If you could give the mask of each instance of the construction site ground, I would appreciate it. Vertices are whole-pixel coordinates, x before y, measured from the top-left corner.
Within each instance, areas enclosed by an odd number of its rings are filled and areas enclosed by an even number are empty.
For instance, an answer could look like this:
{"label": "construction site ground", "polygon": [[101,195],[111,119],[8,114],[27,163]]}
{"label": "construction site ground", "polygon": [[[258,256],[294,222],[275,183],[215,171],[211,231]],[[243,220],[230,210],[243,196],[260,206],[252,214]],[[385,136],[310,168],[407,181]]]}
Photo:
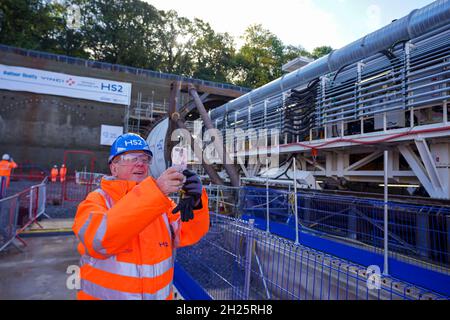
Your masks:
{"label": "construction site ground", "polygon": [[74,219],[45,219],[34,225],[27,231],[20,235],[27,244],[25,247],[18,239],[4,251],[0,253],[0,296],[0,300],[74,300],[76,296],[76,290],[68,290],[67,283],[71,274],[67,273],[69,266],[77,266],[79,262],[79,255],[76,249],[78,239],[69,231]]}

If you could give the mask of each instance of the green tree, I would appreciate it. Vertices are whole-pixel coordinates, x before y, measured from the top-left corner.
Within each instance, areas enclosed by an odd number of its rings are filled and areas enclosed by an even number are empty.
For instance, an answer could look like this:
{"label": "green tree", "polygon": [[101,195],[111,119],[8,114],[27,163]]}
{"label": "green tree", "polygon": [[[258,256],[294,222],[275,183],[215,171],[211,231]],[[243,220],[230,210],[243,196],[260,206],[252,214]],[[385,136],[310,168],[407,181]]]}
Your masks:
{"label": "green tree", "polygon": [[[216,33],[208,23],[198,19],[191,20],[178,16],[177,12],[158,10],[146,2],[138,0],[0,0],[0,43],[25,48],[58,53],[112,63],[144,68],[208,80],[232,83],[248,87],[258,87],[282,75],[281,67],[285,63],[301,55],[309,57],[318,58],[332,51],[332,47],[324,46],[316,48],[310,53],[300,46],[284,45],[278,37],[258,24],[249,26],[243,35],[244,45],[236,52],[234,40],[228,33]],[[79,12],[77,23],[73,24],[74,17],[69,13],[74,6]]]}
{"label": "green tree", "polygon": [[97,60],[113,63],[146,68],[154,68],[158,66],[157,56],[153,53],[157,43],[157,38],[155,35],[157,26],[160,22],[159,13],[153,6],[145,2],[138,0],[118,0],[114,1],[104,0],[90,0],[81,4],[82,24],[81,31],[83,35],[87,50],[91,53],[91,57]]}
{"label": "green tree", "polygon": [[58,46],[60,31],[64,28],[65,22],[63,16],[64,6],[56,2],[45,1],[41,0],[2,0],[0,3],[0,43],[24,48],[47,51],[54,51]]}
{"label": "green tree", "polygon": [[194,36],[192,32],[192,24],[190,20],[183,17],[179,17],[175,11],[171,10],[166,12],[160,11],[160,19],[155,31],[155,34],[157,41],[154,48],[153,48],[159,62],[158,70],[164,72],[174,73],[188,76],[192,74],[192,62],[190,58],[191,49],[194,41]]}
{"label": "green tree", "polygon": [[311,54],[314,59],[317,59],[328,54],[332,51],[333,51],[333,48],[329,46],[322,46],[314,48]]}
{"label": "green tree", "polygon": [[284,47],[282,60],[282,64],[284,64],[300,56],[306,57],[308,58],[312,58],[312,57],[311,53],[306,50],[306,49],[299,45],[299,46],[288,45]]}
{"label": "green tree", "polygon": [[191,57],[193,61],[193,77],[221,82],[230,82],[230,70],[233,66],[233,60],[235,55],[234,40],[228,33],[215,33],[209,24],[199,19],[195,19],[193,25],[192,31],[196,37],[192,47]]}
{"label": "green tree", "polygon": [[283,52],[284,46],[279,38],[277,37],[268,30],[263,28],[260,24],[248,26],[243,36],[245,42],[237,54],[236,58],[235,79],[237,84],[253,88],[258,87],[272,80],[281,76],[281,71]]}

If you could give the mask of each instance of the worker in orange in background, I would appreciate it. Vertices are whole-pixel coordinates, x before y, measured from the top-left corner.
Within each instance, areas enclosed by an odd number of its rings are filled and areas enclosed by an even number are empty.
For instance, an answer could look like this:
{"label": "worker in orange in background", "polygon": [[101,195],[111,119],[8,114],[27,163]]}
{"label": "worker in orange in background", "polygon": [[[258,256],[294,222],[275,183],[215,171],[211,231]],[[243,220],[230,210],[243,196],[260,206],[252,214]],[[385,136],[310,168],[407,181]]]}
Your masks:
{"label": "worker in orange in background", "polygon": [[58,170],[57,165],[56,166],[55,164],[51,170],[50,174],[51,178],[51,182],[56,182],[58,174]]}
{"label": "worker in orange in background", "polygon": [[65,182],[67,171],[67,167],[66,169],[65,164],[62,164],[60,169],[59,172],[61,184],[63,182]]}
{"label": "worker in orange in background", "polygon": [[[79,241],[78,250],[81,256],[80,280],[81,288],[77,295],[78,299],[126,300],[137,299],[171,300],[173,298],[174,248],[196,244],[207,232],[209,227],[208,197],[199,177],[192,171],[186,170],[181,173],[174,167],[167,169],[156,179],[149,175],[149,167],[153,155],[146,141],[136,134],[128,133],[118,137],[111,147],[110,156],[108,161],[112,176],[102,177],[100,188],[90,193],[78,207],[74,223],[73,230]],[[168,195],[183,189],[183,196],[176,207]]]}
{"label": "worker in orange in background", "polygon": [[2,176],[6,177],[6,187],[9,187],[10,180],[11,170],[17,168],[18,166],[8,154],[4,154],[1,161],[0,162],[0,176]]}

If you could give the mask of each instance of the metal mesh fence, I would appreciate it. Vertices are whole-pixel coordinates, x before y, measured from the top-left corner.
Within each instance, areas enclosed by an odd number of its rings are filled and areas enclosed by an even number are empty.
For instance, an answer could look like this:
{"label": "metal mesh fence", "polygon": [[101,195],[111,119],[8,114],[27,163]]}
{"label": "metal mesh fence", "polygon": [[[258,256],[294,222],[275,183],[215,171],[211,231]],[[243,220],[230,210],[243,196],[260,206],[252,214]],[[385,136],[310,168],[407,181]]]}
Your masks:
{"label": "metal mesh fence", "polygon": [[91,175],[88,180],[77,177],[72,176],[68,176],[64,182],[57,181],[55,182],[48,182],[47,187],[47,203],[50,205],[54,205],[58,206],[62,205],[66,202],[80,202],[85,199],[87,194],[99,187],[100,180]]}
{"label": "metal mesh fence", "polygon": [[229,216],[238,216],[240,213],[239,209],[240,193],[240,188],[236,187],[224,186],[220,185],[206,185],[205,188],[208,194],[209,207],[215,212]]}
{"label": "metal mesh fence", "polygon": [[[347,196],[342,196],[308,193],[297,193],[297,210],[299,227],[302,232],[306,232],[344,242],[378,252],[383,249],[384,233],[383,229],[384,209],[384,202],[379,200],[365,199]],[[423,267],[450,274],[449,268],[450,260],[449,252],[450,246],[450,209],[446,207],[422,206],[388,202],[389,250],[390,256],[420,265]],[[284,190],[245,187],[240,190],[239,210],[242,214],[264,220],[269,225],[274,223],[287,226],[291,229],[295,229],[295,216],[294,193]]]}
{"label": "metal mesh fence", "polygon": [[251,223],[235,218],[212,214],[210,231],[199,243],[192,247],[177,249],[177,261],[199,284],[213,299],[234,300],[272,299],[295,300],[400,300],[423,299],[443,299],[444,297],[391,277],[383,276],[376,268],[364,267],[312,249],[255,228]]}
{"label": "metal mesh fence", "polygon": [[19,237],[19,233],[25,229],[34,222],[42,215],[45,215],[46,201],[46,178],[42,183],[38,184],[9,197],[0,200],[0,251],[4,250],[16,238],[22,241]]}
{"label": "metal mesh fence", "polygon": [[4,249],[14,238],[16,234],[18,214],[19,207],[18,194],[1,200],[0,203],[0,251]]}

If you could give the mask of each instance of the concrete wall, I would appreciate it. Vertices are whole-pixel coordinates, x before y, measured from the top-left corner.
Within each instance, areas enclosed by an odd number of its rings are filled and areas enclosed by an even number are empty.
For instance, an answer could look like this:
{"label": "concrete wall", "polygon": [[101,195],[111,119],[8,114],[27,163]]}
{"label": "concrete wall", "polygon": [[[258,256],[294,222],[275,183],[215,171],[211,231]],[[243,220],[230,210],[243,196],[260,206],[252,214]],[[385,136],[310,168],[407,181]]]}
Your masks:
{"label": "concrete wall", "polygon": [[[28,161],[37,164],[48,171],[55,163],[59,167],[63,162],[65,150],[84,150],[94,152],[96,158],[94,172],[107,172],[107,159],[109,152],[109,147],[100,145],[100,125],[104,124],[122,126],[124,111],[122,106],[105,105],[101,103],[53,96],[45,96],[28,93],[11,92],[0,90],[0,154],[9,153],[17,163]],[[90,172],[90,156],[86,156],[71,154],[68,159],[67,163],[70,171],[86,169]]]}
{"label": "concrete wall", "polygon": [[[108,173],[107,158],[109,154],[109,147],[100,145],[100,134],[101,124],[120,126],[124,125],[125,106],[102,103],[93,101],[55,96],[0,90],[0,154],[9,153],[17,163],[30,161],[49,171],[53,164],[62,165],[65,150],[86,150],[94,152],[96,159],[94,171]],[[155,99],[155,101],[162,101],[169,98],[169,87],[160,79],[151,80],[146,77],[114,71],[103,70],[74,65],[51,60],[34,58],[11,53],[0,52],[0,64],[28,67],[82,76],[93,77],[128,82],[132,82],[132,99],[136,99],[138,92],[142,93],[143,99]],[[72,154],[68,162],[69,171],[76,170],[90,169],[90,157]]]}

